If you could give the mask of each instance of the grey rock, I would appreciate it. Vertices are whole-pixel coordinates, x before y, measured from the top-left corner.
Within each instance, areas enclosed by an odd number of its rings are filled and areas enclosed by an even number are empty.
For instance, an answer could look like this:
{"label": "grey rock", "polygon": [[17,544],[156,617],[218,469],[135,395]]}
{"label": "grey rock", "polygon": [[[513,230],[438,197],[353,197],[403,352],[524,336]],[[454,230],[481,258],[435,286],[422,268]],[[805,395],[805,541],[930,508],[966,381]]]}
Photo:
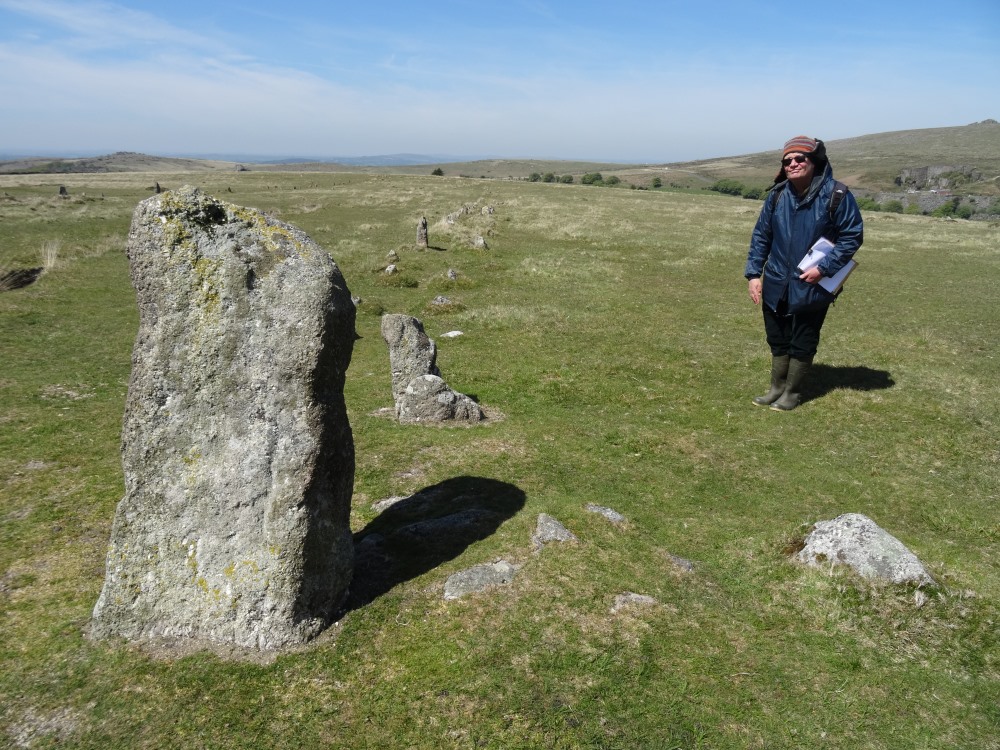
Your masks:
{"label": "grey rock", "polygon": [[440,422],[452,421],[474,423],[484,420],[485,416],[478,404],[469,397],[451,389],[439,375],[423,375],[410,382],[396,403],[398,419],[403,423]]}
{"label": "grey rock", "polygon": [[473,247],[476,249],[488,249],[487,243],[484,237],[480,235],[476,235],[473,240]]}
{"label": "grey rock", "polygon": [[451,280],[457,280],[459,274],[455,269],[449,268],[447,271],[447,277]]}
{"label": "grey rock", "polygon": [[437,306],[448,305],[452,305],[452,300],[444,295],[437,295],[431,302],[431,304]]}
{"label": "grey rock", "polygon": [[393,275],[398,273],[398,269],[396,265],[391,262],[384,270],[384,275]]}
{"label": "grey rock", "polygon": [[354,559],[349,517],[354,471],[354,447],[342,391],[353,348],[355,311],[345,280],[328,254],[300,230],[257,211],[223,203],[189,186],[145,199],[135,209],[127,249],[140,315],[122,432],[125,495],[117,507],[108,551],[105,583],[95,608],[89,634],[94,638],[121,637],[129,640],[186,639],[267,651],[301,643],[318,635],[331,621],[347,593]]}
{"label": "grey rock", "polygon": [[686,573],[694,572],[695,566],[693,562],[684,558],[668,553],[666,554],[667,558],[670,563],[681,572]]}
{"label": "grey rock", "polygon": [[532,541],[537,551],[547,544],[556,541],[562,542],[577,541],[577,537],[555,518],[547,514],[543,513],[538,516],[536,527],[536,531],[532,537]]}
{"label": "grey rock", "polygon": [[381,320],[381,333],[389,348],[392,391],[395,401],[399,401],[411,381],[424,375],[440,375],[436,362],[436,344],[426,335],[421,320],[405,314],[385,314]]}
{"label": "grey rock", "polygon": [[616,596],[613,605],[611,609],[611,613],[617,613],[623,609],[631,607],[647,607],[654,606],[658,603],[656,599],[650,596],[631,592],[626,592]]}
{"label": "grey rock", "polygon": [[407,496],[393,496],[376,502],[372,504],[371,508],[377,512],[381,513],[400,502],[407,499]]}
{"label": "grey rock", "polygon": [[397,418],[405,423],[459,421],[475,423],[486,419],[483,411],[473,399],[450,389],[442,378],[436,364],[436,345],[426,334],[420,320],[404,314],[387,314],[382,317],[381,333],[389,348],[392,388]]}
{"label": "grey rock", "polygon": [[852,513],[842,515],[832,520],[818,522],[805,540],[805,547],[795,556],[798,561],[817,567],[827,567],[833,565],[847,565],[863,577],[882,579],[897,583],[933,584],[933,580],[917,557],[898,540],[865,515]]}
{"label": "grey rock", "polygon": [[626,523],[626,517],[611,508],[597,505],[589,502],[585,507],[587,511],[601,515],[613,523],[618,524]]}
{"label": "grey rock", "polygon": [[444,595],[444,600],[454,600],[471,593],[480,592],[492,587],[509,584],[513,581],[518,568],[505,560],[500,560],[494,563],[476,566],[454,574],[448,578],[445,584]]}

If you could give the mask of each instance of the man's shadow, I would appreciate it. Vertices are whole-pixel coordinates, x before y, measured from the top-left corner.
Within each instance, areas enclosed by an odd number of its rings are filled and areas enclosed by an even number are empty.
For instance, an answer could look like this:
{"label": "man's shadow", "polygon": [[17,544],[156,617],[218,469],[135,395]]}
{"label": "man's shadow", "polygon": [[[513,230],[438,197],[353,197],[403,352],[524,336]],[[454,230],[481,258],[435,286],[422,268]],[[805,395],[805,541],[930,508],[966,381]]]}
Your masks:
{"label": "man's shadow", "polygon": [[461,476],[426,488],[390,506],[354,536],[355,568],[348,598],[344,606],[347,612],[363,607],[401,583],[416,577],[458,556],[470,545],[489,536],[524,506],[526,497],[523,491],[513,485],[488,478]]}
{"label": "man's shadow", "polygon": [[836,389],[844,389],[860,391],[884,390],[894,387],[895,383],[889,372],[862,366],[834,366],[822,364],[816,364],[811,368],[803,389],[803,402],[820,398]]}

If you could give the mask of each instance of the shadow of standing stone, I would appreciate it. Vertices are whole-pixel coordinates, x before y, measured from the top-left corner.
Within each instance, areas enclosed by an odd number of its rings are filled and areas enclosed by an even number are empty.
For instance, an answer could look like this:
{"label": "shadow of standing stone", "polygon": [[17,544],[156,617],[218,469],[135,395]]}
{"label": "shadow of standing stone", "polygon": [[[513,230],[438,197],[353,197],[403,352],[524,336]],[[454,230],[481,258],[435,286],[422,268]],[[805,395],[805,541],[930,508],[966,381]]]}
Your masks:
{"label": "shadow of standing stone", "polygon": [[328,625],[346,596],[354,559],[349,519],[354,470],[354,447],[342,391],[355,337],[355,310],[343,275],[327,253],[299,230],[255,210],[227,204],[187,187],[146,198],[134,211],[127,252],[140,315],[122,434],[125,495],[117,507],[108,553],[105,583],[92,615],[91,637],[136,640],[175,639],[271,651],[310,640]]}
{"label": "shadow of standing stone", "polygon": [[523,491],[511,484],[487,478],[462,476],[423,489],[408,498],[395,501],[355,536],[356,561],[355,574],[347,607],[351,610],[364,606],[401,583],[423,574],[458,556],[470,545],[493,534],[501,524],[522,509],[526,499]]}

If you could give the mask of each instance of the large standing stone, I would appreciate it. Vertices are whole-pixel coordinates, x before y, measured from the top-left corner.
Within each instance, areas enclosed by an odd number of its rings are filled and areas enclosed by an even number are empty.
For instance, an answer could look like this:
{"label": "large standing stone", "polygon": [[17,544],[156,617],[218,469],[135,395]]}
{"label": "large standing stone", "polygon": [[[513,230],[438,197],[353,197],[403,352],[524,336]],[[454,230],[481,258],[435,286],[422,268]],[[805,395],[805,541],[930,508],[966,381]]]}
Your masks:
{"label": "large standing stone", "polygon": [[479,406],[471,397],[451,390],[442,378],[436,364],[436,345],[426,334],[420,320],[406,314],[387,314],[382,317],[381,333],[389,348],[392,389],[397,417],[403,423],[458,421],[474,423],[486,418]]}
{"label": "large standing stone", "polygon": [[840,564],[849,566],[862,577],[883,579],[896,583],[932,584],[933,580],[916,556],[897,539],[877,525],[873,520],[861,514],[849,513],[828,521],[818,522],[805,540],[805,547],[796,555],[799,561],[818,567]]}
{"label": "large standing stone", "polygon": [[255,210],[220,202],[190,187],[149,197],[135,209],[127,250],[141,314],[121,438],[126,494],[117,507],[108,554],[105,584],[93,613],[92,636],[130,639],[184,638],[261,649],[272,649],[307,641],[328,625],[346,595],[354,561],[348,517],[354,470],[354,448],[342,390],[353,347],[355,310],[343,276],[327,253],[302,232]]}

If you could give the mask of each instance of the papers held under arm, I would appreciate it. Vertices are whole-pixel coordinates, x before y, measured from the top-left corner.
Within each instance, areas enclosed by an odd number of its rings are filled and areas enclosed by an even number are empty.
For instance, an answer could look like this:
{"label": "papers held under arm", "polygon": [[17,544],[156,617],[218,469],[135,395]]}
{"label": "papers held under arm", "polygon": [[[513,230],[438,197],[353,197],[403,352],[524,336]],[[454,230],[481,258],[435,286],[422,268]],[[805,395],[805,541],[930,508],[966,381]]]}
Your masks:
{"label": "papers held under arm", "polygon": [[799,263],[797,267],[800,273],[803,273],[821,262],[834,247],[834,244],[824,237],[820,237],[811,247]]}
{"label": "papers held under arm", "polygon": [[[834,248],[834,244],[824,237],[817,240],[798,264],[797,268],[801,274],[819,264],[828,254]],[[824,276],[817,282],[820,286],[832,294],[837,294],[850,274],[857,266],[857,262],[851,259],[833,276]]]}

